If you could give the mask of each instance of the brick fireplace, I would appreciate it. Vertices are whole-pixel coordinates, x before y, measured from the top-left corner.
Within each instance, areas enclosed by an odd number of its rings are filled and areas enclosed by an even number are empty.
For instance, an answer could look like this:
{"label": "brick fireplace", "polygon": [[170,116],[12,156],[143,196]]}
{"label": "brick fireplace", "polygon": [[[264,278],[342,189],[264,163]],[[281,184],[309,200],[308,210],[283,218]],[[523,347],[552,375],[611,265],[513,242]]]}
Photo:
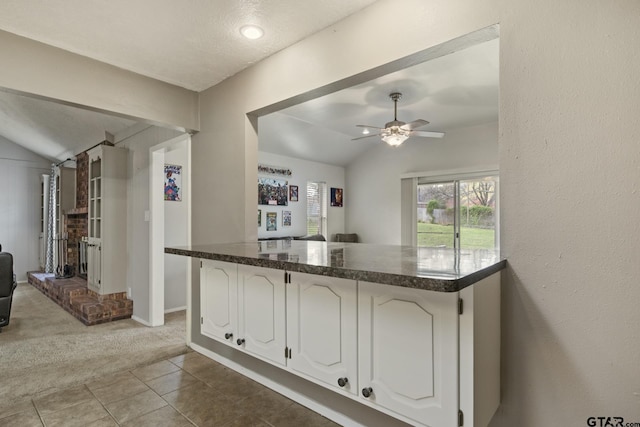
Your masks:
{"label": "brick fireplace", "polygon": [[56,278],[54,274],[35,272],[28,272],[28,282],[83,323],[88,326],[131,317],[133,310],[133,301],[126,298],[126,293],[99,295],[87,288],[86,279],[86,264],[82,265],[81,261],[86,258],[81,257],[82,238],[88,236],[88,177],[89,161],[88,154],[84,152],[76,156],[76,207],[66,212],[63,223],[64,228],[63,232],[68,236],[67,245],[67,262],[73,269],[74,277]]}
{"label": "brick fireplace", "polygon": [[64,219],[64,227],[68,237],[67,246],[67,254],[68,262],[73,268],[74,274],[86,279],[86,274],[83,275],[80,266],[80,259],[79,250],[82,238],[88,236],[88,156],[86,152],[76,156],[76,204],[75,208],[67,212]]}

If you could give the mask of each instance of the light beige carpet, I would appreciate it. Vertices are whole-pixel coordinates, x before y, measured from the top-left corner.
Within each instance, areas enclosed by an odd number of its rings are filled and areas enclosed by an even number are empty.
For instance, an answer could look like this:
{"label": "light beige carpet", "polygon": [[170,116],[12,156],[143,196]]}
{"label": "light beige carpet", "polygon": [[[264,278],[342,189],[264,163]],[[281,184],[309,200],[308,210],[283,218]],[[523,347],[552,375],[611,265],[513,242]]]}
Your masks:
{"label": "light beige carpet", "polygon": [[46,394],[134,368],[188,352],[185,342],[185,311],[166,315],[164,326],[151,328],[129,319],[87,327],[29,284],[19,284],[15,292],[9,326],[3,328],[0,334],[0,407],[8,406],[16,402]]}

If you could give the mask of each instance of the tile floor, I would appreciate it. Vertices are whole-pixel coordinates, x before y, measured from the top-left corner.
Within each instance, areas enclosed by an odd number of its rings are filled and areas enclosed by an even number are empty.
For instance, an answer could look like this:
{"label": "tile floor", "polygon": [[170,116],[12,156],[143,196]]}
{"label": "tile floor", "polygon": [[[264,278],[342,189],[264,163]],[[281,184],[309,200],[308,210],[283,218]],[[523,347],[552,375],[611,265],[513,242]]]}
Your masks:
{"label": "tile floor", "polygon": [[9,408],[0,409],[0,426],[6,427],[55,426],[71,427],[78,426],[100,427],[105,426],[166,427],[199,426],[282,426],[329,427],[337,424],[196,352],[191,352],[144,367],[115,375],[61,392],[34,399]]}

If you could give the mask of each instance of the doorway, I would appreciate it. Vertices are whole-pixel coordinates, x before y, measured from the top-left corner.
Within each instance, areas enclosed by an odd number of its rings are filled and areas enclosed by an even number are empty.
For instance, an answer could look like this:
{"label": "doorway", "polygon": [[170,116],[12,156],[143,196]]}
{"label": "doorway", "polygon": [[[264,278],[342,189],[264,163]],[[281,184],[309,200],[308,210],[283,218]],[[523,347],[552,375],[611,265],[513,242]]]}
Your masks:
{"label": "doorway", "polygon": [[[150,166],[150,211],[148,217],[150,224],[149,259],[150,292],[149,296],[150,316],[149,320],[150,326],[160,326],[164,324],[165,312],[180,310],[186,307],[186,318],[190,319],[191,313],[190,300],[191,264],[187,258],[179,259],[174,256],[169,260],[165,259],[164,249],[166,245],[180,246],[191,245],[191,137],[185,134],[149,148]],[[165,165],[173,165],[171,183],[178,188],[178,197],[166,202],[164,192],[159,190],[166,184]],[[190,321],[186,321],[186,340],[189,345],[191,338]],[[177,298],[178,302],[172,301],[167,311],[166,301]],[[178,170],[179,179],[175,178]]]}

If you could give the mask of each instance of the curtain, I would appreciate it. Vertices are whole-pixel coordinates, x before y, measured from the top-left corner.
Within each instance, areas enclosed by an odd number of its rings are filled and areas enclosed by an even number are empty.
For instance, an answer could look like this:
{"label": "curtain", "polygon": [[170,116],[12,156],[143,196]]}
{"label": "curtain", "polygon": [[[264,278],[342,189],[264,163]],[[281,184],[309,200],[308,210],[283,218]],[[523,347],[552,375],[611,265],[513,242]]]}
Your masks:
{"label": "curtain", "polygon": [[57,187],[56,182],[57,168],[56,164],[52,164],[49,185],[49,198],[47,221],[47,229],[46,256],[45,273],[54,273],[54,257],[55,245],[56,223],[56,197]]}
{"label": "curtain", "polygon": [[401,180],[401,245],[415,246],[417,242],[417,197],[416,192],[418,182],[416,178],[405,178]]}

